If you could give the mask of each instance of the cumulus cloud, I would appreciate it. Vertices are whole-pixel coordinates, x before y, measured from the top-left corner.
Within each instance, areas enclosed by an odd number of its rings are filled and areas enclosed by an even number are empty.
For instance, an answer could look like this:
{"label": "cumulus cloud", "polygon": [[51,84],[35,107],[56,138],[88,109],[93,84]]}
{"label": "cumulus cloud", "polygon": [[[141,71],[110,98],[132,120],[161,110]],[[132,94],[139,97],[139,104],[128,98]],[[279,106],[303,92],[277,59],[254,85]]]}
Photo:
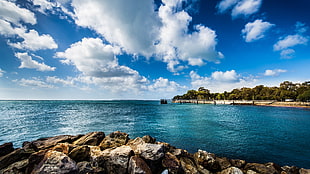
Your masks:
{"label": "cumulus cloud", "polygon": [[226,12],[231,9],[232,9],[231,12],[232,18],[236,18],[242,16],[247,17],[259,11],[260,8],[262,4],[262,0],[222,0],[222,1],[218,3],[217,7],[219,12],[222,13]]}
{"label": "cumulus cloud", "polygon": [[264,76],[277,76],[281,73],[283,73],[287,72],[287,70],[281,69],[275,69],[273,70],[265,70]]}
{"label": "cumulus cloud", "polygon": [[166,79],[162,77],[159,78],[153,81],[153,84],[148,86],[148,90],[152,91],[155,92],[153,91],[160,92],[173,92],[181,90],[179,89],[184,89],[184,87],[173,81],[169,81],[169,79]]}
{"label": "cumulus cloud", "polygon": [[21,66],[20,64],[19,68],[23,68],[36,69],[38,71],[55,71],[56,67],[52,67],[47,65],[43,63],[39,63],[38,61],[32,59],[32,57],[27,54],[29,53],[22,53],[18,52],[20,53],[15,53],[15,57],[17,57],[21,62]]}
{"label": "cumulus cloud", "polygon": [[280,56],[281,54],[281,58],[286,58],[286,59],[294,57],[295,50],[292,48],[299,45],[307,45],[307,44],[309,40],[309,36],[308,36],[304,34],[308,29],[308,28],[305,24],[298,22],[297,22],[295,26],[296,26],[296,30],[295,28],[296,34],[290,35],[288,35],[284,37],[279,38],[278,42],[273,45],[274,52],[275,51],[281,51]]}
{"label": "cumulus cloud", "polygon": [[33,13],[27,9],[18,7],[18,6],[11,2],[5,1],[0,1],[0,34],[8,38],[16,38],[24,40],[20,42],[12,43],[9,39],[7,43],[11,46],[19,49],[35,51],[45,49],[54,49],[58,47],[54,40],[50,35],[46,34],[41,35],[36,31],[32,29],[28,31],[27,27],[22,24],[27,23],[34,25],[36,23],[36,19],[34,13]]}
{"label": "cumulus cloud", "polygon": [[55,88],[55,86],[49,84],[38,78],[26,79],[23,78],[19,80],[14,80],[12,81],[20,85],[21,86],[27,87],[40,88]]}
{"label": "cumulus cloud", "polygon": [[215,32],[206,26],[198,25],[193,26],[195,31],[189,32],[189,26],[192,19],[190,15],[182,9],[182,0],[168,1],[164,0],[162,5],[159,8],[157,13],[154,8],[156,6],[152,0],[139,1],[135,3],[128,1],[117,0],[113,1],[101,1],[97,0],[93,1],[73,0],[72,5],[74,9],[74,15],[75,23],[80,26],[92,29],[103,36],[106,41],[113,46],[121,47],[121,51],[138,56],[142,55],[148,58],[153,56],[167,64],[167,68],[172,72],[176,72],[185,69],[187,65],[198,66],[204,65],[206,61],[217,62],[224,56],[216,50],[217,41]]}
{"label": "cumulus cloud", "polygon": [[275,26],[275,25],[268,22],[264,22],[260,19],[258,19],[253,22],[250,22],[246,24],[244,29],[242,31],[243,38],[244,38],[246,42],[252,42],[261,39],[265,37],[265,33],[272,27]]}
{"label": "cumulus cloud", "polygon": [[216,71],[212,73],[210,77],[204,77],[197,74],[197,72],[193,71],[190,72],[191,82],[192,88],[197,89],[200,87],[204,87],[211,90],[213,92],[220,92],[229,91],[233,89],[248,86],[253,86],[254,82],[256,81],[256,79],[250,76],[251,77],[244,77],[239,74],[237,74],[235,70],[230,70],[232,71],[226,71],[224,72],[220,71]]}
{"label": "cumulus cloud", "polygon": [[37,22],[35,17],[34,13],[33,13],[27,9],[21,8],[14,4],[14,3],[4,0],[3,0],[1,1],[0,2],[0,19],[10,22],[16,25],[20,25],[20,21],[21,22],[29,23],[33,25]]}
{"label": "cumulus cloud", "polygon": [[55,76],[49,76],[47,77],[46,78],[46,82],[54,84],[60,84],[66,86],[74,86],[76,80],[73,78],[69,77],[66,79],[62,79]]}

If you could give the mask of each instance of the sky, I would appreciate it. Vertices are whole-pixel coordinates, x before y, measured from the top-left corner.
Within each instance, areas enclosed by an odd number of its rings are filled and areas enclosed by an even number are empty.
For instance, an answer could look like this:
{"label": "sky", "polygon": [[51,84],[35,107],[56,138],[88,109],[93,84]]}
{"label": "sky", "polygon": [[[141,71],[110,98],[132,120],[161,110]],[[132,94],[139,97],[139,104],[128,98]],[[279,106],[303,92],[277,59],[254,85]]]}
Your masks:
{"label": "sky", "polygon": [[310,33],[310,0],[304,0],[120,0],[0,0],[0,99],[100,99],[150,99],[171,98],[176,95],[183,94],[188,90],[204,87],[214,93],[228,91],[236,88],[251,87],[258,85],[277,86],[285,80],[297,83],[310,80],[310,49],[309,45]]}

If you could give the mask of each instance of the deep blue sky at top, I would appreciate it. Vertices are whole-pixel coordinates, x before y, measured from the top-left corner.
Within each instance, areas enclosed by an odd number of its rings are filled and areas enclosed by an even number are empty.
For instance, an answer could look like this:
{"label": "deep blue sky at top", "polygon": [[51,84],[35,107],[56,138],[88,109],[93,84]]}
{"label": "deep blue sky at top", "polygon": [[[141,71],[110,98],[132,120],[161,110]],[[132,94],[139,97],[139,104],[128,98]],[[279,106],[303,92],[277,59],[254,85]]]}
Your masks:
{"label": "deep blue sky at top", "polygon": [[90,1],[76,0],[19,0],[15,1],[2,0],[0,6],[0,99],[146,99],[169,98],[185,92],[189,89],[196,89],[201,86],[209,89],[213,92],[221,92],[243,87],[253,87],[257,85],[275,86],[284,81],[302,82],[310,80],[310,53],[309,49],[310,1],[306,0],[165,0],[136,0],[126,1],[122,0],[108,1],[94,0]]}

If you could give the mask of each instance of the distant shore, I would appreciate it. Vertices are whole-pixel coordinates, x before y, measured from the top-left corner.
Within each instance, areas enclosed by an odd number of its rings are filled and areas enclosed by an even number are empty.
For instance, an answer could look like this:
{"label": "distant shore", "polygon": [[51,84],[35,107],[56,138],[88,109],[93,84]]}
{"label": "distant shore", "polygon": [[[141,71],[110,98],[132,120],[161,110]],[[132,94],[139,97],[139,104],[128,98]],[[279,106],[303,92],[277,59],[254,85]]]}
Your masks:
{"label": "distant shore", "polygon": [[306,108],[310,108],[310,102],[282,102],[271,100],[198,100],[193,99],[191,100],[173,100],[172,103],[179,103],[184,104],[184,103],[203,104],[210,104],[219,105],[223,104],[228,105],[249,105],[264,106],[283,107],[289,107]]}

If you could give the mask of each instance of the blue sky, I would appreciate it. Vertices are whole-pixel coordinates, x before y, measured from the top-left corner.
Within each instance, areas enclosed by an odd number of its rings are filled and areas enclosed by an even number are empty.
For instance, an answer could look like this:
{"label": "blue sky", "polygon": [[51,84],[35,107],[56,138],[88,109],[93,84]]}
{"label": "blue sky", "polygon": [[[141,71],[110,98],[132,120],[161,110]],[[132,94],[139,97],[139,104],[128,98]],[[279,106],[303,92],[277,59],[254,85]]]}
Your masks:
{"label": "blue sky", "polygon": [[197,89],[202,86],[209,89],[213,92],[221,92],[243,87],[253,87],[257,85],[278,86],[282,81],[302,82],[310,80],[310,50],[309,45],[310,33],[309,29],[310,21],[310,1],[306,0],[170,0],[115,0],[111,1],[105,0],[0,0],[0,99],[148,99],[171,98],[175,95],[184,93],[190,89]]}

